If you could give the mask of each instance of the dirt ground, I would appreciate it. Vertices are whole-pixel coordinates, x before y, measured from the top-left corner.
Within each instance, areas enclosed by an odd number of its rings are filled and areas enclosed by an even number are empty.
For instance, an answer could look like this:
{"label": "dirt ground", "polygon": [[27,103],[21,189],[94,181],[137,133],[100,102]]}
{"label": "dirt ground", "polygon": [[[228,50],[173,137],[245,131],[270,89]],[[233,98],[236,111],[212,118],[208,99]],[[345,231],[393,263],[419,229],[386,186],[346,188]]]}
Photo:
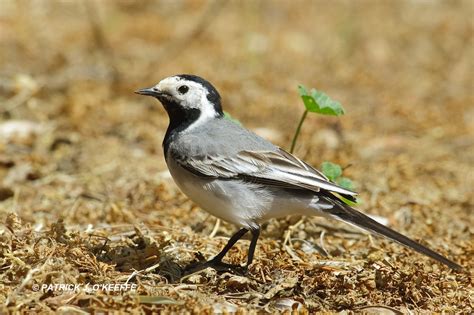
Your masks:
{"label": "dirt ground", "polygon": [[[0,312],[69,312],[119,310],[123,312],[204,313],[344,312],[400,313],[421,312],[473,313],[474,202],[473,1],[230,1],[0,1]],[[386,219],[389,226],[417,240],[464,266],[459,273],[410,250],[327,219],[291,217],[266,223],[257,247],[256,259],[246,277],[209,270],[179,280],[180,267],[202,255],[208,259],[219,252],[236,227],[221,223],[188,200],[174,185],[164,162],[161,145],[168,120],[158,101],[133,94],[134,90],[155,84],[164,77],[181,73],[195,73],[211,81],[222,92],[224,109],[248,127],[287,149],[303,107],[296,88],[299,83],[322,90],[344,105],[347,115],[337,118],[310,116],[304,126],[295,154],[318,167],[324,160],[341,164],[361,195],[361,210]],[[245,238],[227,255],[228,262],[244,262],[249,241]],[[100,289],[103,284],[129,284],[123,289]],[[61,284],[79,285],[80,290],[48,287]]]}

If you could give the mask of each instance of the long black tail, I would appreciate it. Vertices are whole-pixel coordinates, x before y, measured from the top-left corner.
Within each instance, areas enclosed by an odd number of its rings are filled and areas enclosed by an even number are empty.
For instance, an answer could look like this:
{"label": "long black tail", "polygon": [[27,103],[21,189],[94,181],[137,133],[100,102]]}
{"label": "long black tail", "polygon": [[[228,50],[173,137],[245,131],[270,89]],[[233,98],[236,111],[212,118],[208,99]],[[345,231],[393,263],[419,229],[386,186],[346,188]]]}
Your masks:
{"label": "long black tail", "polygon": [[326,210],[329,214],[335,218],[355,225],[370,232],[386,237],[416,251],[440,262],[455,270],[462,270],[461,266],[448,259],[432,250],[409,238],[381,224],[355,209],[354,209],[332,196],[324,198],[336,205],[332,209]]}

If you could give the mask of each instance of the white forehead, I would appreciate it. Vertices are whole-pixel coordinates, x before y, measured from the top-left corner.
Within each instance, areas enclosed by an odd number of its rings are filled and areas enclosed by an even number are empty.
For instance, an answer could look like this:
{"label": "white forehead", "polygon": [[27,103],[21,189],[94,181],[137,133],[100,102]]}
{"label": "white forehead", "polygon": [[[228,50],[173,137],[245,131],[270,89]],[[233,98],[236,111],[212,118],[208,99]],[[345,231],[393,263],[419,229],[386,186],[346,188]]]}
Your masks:
{"label": "white forehead", "polygon": [[156,86],[159,90],[164,91],[172,91],[176,90],[179,86],[183,85],[187,85],[188,87],[205,91],[205,89],[200,83],[193,81],[187,80],[178,76],[171,76],[173,77],[168,77],[160,81]]}

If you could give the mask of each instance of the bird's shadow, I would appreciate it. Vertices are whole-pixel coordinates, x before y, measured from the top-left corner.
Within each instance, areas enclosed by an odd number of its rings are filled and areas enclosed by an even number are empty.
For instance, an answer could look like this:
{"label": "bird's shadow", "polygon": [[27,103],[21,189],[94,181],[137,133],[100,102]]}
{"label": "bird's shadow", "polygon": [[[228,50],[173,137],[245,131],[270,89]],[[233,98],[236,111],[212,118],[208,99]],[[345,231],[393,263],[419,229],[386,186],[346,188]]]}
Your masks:
{"label": "bird's shadow", "polygon": [[195,253],[194,260],[186,265],[181,264],[164,250],[169,244],[167,242],[159,243],[152,237],[144,234],[136,228],[134,232],[119,241],[113,241],[108,238],[99,237],[100,241],[90,242],[88,248],[90,253],[99,261],[110,265],[114,265],[116,271],[125,272],[131,272],[129,281],[135,281],[135,277],[142,273],[152,273],[165,277],[169,283],[175,283],[207,268],[213,268],[218,274],[225,273],[230,273],[240,275],[245,275],[247,271],[244,267],[230,265],[223,263],[218,265],[210,264],[200,252]]}
{"label": "bird's shadow", "polygon": [[89,252],[99,261],[110,265],[114,265],[115,271],[126,272],[131,272],[131,277],[128,281],[134,281],[134,277],[141,273],[152,273],[160,275],[164,277],[171,282],[177,281],[184,275],[184,268],[179,264],[163,249],[170,244],[167,242],[157,242],[154,238],[143,233],[136,228],[134,233],[124,236],[119,240],[111,240],[110,238],[100,237],[101,241],[91,241],[88,245]]}

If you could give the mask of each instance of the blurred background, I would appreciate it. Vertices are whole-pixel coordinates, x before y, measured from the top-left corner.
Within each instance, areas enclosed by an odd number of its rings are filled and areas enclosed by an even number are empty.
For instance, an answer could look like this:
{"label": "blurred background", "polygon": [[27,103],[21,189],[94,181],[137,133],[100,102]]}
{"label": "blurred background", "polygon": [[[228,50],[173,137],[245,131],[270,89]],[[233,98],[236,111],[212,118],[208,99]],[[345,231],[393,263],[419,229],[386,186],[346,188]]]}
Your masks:
{"label": "blurred background", "polygon": [[[69,228],[84,231],[87,227],[116,229],[144,223],[153,231],[161,226],[173,227],[189,236],[174,241],[200,242],[195,238],[206,238],[214,230],[215,220],[183,197],[169,178],[162,154],[161,143],[168,122],[166,114],[157,101],[133,94],[135,90],[155,84],[163,78],[175,74],[188,73],[202,76],[215,85],[222,95],[224,109],[249,128],[287,149],[299,118],[304,109],[297,92],[298,83],[317,88],[343,104],[347,115],[337,118],[309,115],[294,153],[317,167],[326,159],[347,167],[345,174],[354,180],[362,196],[364,211],[385,217],[391,226],[416,238],[421,237],[460,262],[472,248],[472,188],[474,184],[473,1],[468,1],[183,1],[27,1],[1,0],[0,5],[0,218],[15,213],[38,232],[45,231],[61,217]],[[349,253],[343,250],[347,243],[335,236],[328,246],[335,256],[364,258],[366,239],[358,240]],[[270,222],[262,239],[280,240],[292,219]],[[403,260],[418,259],[400,247],[385,244]],[[307,236],[308,224],[297,228],[308,241],[317,240],[322,230]],[[235,227],[222,224],[216,235],[228,236]],[[432,309],[452,304],[439,295]]]}

